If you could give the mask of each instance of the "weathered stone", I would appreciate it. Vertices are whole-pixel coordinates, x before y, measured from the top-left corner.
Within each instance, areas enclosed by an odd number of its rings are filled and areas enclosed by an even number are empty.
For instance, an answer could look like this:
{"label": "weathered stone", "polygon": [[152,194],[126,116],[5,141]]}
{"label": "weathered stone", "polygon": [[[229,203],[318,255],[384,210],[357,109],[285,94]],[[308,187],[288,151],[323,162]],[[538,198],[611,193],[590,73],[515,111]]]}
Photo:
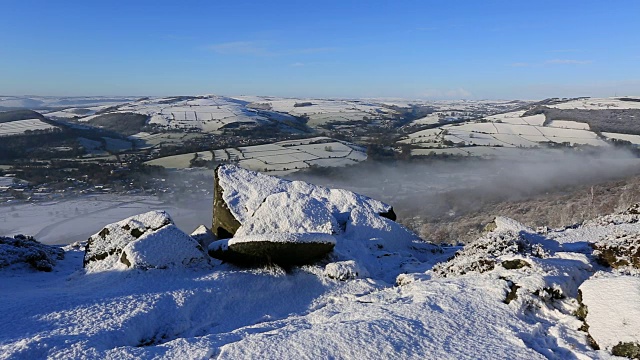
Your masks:
{"label": "weathered stone", "polygon": [[518,269],[520,269],[524,267],[528,267],[532,266],[526,261],[521,259],[515,259],[511,260],[505,260],[501,262],[502,267],[509,270]]}
{"label": "weathered stone", "polygon": [[[235,235],[237,230],[247,222],[259,209],[266,199],[280,193],[288,193],[292,200],[304,195],[310,201],[319,201],[336,220],[341,226],[345,225],[351,211],[360,207],[379,216],[395,221],[396,215],[392,207],[379,201],[346,190],[321,187],[299,181],[290,181],[246,170],[236,166],[223,164],[218,166],[214,171],[214,200],[213,205],[212,232],[220,239],[229,238]],[[235,203],[231,205],[227,203],[231,197]]]}
{"label": "weathered stone", "polygon": [[245,266],[257,266],[267,264],[275,264],[283,266],[289,266],[309,264],[323,257],[333,250],[335,243],[335,238],[327,234],[310,233],[298,234],[276,233],[278,234],[269,234],[240,237],[216,241],[210,244],[208,252],[210,256],[227,262]]}
{"label": "weathered stone", "polygon": [[640,359],[640,343],[630,343],[632,342],[622,343],[622,342],[612,347],[612,354],[616,356],[626,357],[632,359]]}
{"label": "weathered stone", "polygon": [[213,233],[217,238],[222,239],[232,237],[241,225],[231,212],[223,197],[223,193],[224,189],[220,186],[218,171],[220,164],[214,171],[214,195],[213,210],[212,227],[211,229]]}
{"label": "weathered stone", "polygon": [[302,265],[311,263],[323,257],[333,249],[334,244],[314,243],[277,243],[265,241],[263,242],[255,242],[234,244],[229,246],[232,251],[243,256],[248,262],[253,264],[264,263],[272,263],[284,266]]}
{"label": "weathered stone", "polygon": [[520,287],[515,283],[511,281],[508,281],[509,289],[509,291],[504,301],[505,304],[508,304],[517,299],[517,291]]}
{"label": "weathered stone", "polygon": [[85,248],[84,267],[91,272],[108,270],[125,267],[142,269],[163,268],[186,265],[207,261],[206,255],[197,241],[176,227],[167,213],[162,211],[153,211],[137,215],[107,226],[89,239]]}
{"label": "weathered stone", "polygon": [[154,231],[173,222],[166,212],[158,211],[153,211],[144,214],[136,215],[115,223],[107,225],[100,231],[88,239],[83,260],[83,266],[86,268],[89,263],[104,260],[111,256],[119,256],[126,245],[140,237],[145,233],[149,231]]}

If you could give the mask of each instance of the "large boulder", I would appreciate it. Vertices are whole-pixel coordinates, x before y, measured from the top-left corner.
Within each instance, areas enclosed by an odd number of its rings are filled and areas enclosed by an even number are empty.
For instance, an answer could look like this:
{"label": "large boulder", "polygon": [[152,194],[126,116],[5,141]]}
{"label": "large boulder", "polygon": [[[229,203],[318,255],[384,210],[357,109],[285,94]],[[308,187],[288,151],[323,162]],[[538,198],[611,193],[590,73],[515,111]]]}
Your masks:
{"label": "large boulder", "polygon": [[[352,210],[361,208],[392,220],[396,218],[391,206],[377,200],[342,189],[331,189],[299,181],[290,181],[254,172],[232,165],[225,164],[218,166],[215,170],[214,206],[212,228],[213,233],[220,239],[232,237],[240,227],[252,218],[260,208],[262,213],[274,208],[262,206],[270,195],[285,193],[290,195],[270,199],[269,203],[290,206],[305,197],[307,204],[302,205],[296,205],[298,210],[302,207],[308,206],[318,210],[318,202],[334,217],[338,224],[344,227]],[[310,215],[304,212],[298,212],[299,215]],[[285,210],[292,213],[297,210]],[[282,221],[283,217],[277,217]]]}
{"label": "large boulder", "polygon": [[8,237],[0,236],[0,268],[6,267],[15,264],[24,263],[37,270],[48,272],[52,271],[57,261],[64,259],[64,250],[58,247],[45,245],[39,242],[30,236],[17,235],[13,237]]}
{"label": "large boulder", "polygon": [[163,211],[153,211],[131,217],[106,226],[99,232],[90,237],[85,248],[84,267],[91,272],[115,269],[137,268],[141,269],[160,268],[187,265],[206,261],[206,256],[197,241],[177,228],[168,214]]}
{"label": "large boulder", "polygon": [[[220,238],[231,238],[212,243],[208,254],[221,260],[249,265],[269,262],[284,265],[300,265],[316,260],[331,252],[331,261],[356,261],[363,271],[369,274],[389,274],[388,267],[391,262],[394,267],[402,268],[418,261],[413,255],[423,258],[437,250],[435,246],[427,246],[419,237],[396,222],[392,207],[384,203],[350,191],[323,187],[299,181],[289,181],[247,170],[231,165],[221,165],[215,169],[216,183],[214,201],[213,232]],[[332,242],[316,239],[334,239]]]}

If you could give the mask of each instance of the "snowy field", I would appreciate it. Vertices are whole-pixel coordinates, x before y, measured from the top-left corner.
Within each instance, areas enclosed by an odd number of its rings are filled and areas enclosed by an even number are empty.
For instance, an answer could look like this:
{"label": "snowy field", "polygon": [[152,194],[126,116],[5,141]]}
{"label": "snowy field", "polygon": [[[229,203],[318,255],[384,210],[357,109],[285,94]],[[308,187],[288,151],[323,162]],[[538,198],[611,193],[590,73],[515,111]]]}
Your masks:
{"label": "snowy field", "polygon": [[[551,107],[561,109],[597,110],[618,109],[640,109],[640,97],[614,97],[612,98],[589,98],[573,100],[566,102],[550,105],[548,106]],[[629,100],[621,100],[626,98]]]}
{"label": "snowy field", "polygon": [[179,169],[187,168],[196,154],[199,159],[206,161],[214,160],[216,162],[235,162],[245,168],[258,171],[274,172],[281,174],[307,168],[314,165],[326,167],[341,167],[355,164],[367,158],[365,149],[354,144],[335,140],[325,137],[313,138],[278,142],[270,144],[234,148],[218,149],[208,152],[189,153],[155,159],[147,162],[147,164]]}
{"label": "snowy field", "polygon": [[29,119],[25,120],[21,120],[8,122],[4,123],[0,123],[0,136],[8,136],[15,135],[24,134],[28,131],[43,130],[49,130],[58,129],[57,127],[46,123],[39,119]]}
{"label": "snowy field", "polygon": [[[612,147],[606,139],[617,139],[629,141],[636,144],[640,141],[638,136],[634,135],[611,133],[604,133],[600,135],[590,130],[589,124],[575,121],[555,120],[545,124],[545,116],[541,114],[523,117],[524,111],[515,111],[486,117],[481,121],[473,121],[460,124],[447,124],[434,128],[418,131],[405,136],[399,143],[411,144],[425,149],[412,149],[412,153],[419,155],[429,154],[431,150],[437,149],[436,153],[459,154],[475,154],[479,152],[463,148],[452,148],[443,142],[466,147],[490,147],[521,148],[540,147],[542,143],[552,143],[578,145],[589,145],[605,148]],[[486,154],[493,154],[488,149]],[[628,100],[621,103],[628,104]],[[588,99],[595,101],[599,99]]]}

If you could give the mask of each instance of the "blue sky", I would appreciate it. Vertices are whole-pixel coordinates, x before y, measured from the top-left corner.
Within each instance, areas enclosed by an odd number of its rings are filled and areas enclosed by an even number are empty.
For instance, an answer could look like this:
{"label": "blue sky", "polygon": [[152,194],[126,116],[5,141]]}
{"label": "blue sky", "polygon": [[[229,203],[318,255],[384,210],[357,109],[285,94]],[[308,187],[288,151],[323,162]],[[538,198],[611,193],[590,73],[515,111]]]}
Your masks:
{"label": "blue sky", "polygon": [[201,94],[298,96],[319,97],[373,97],[497,99],[587,96],[640,95],[640,1],[630,0],[584,1],[458,1],[454,0],[392,1],[164,1],[85,1],[68,0],[52,1],[2,0],[0,4],[0,94],[77,95],[160,95]]}

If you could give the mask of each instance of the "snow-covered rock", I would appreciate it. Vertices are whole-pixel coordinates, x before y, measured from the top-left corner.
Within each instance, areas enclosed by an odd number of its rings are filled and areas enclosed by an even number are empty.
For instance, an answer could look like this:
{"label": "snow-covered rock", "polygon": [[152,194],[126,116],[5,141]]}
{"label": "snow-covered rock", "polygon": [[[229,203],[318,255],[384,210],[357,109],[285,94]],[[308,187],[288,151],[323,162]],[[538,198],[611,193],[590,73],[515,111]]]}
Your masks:
{"label": "snow-covered rock", "polygon": [[205,261],[205,255],[197,241],[177,228],[167,212],[161,211],[152,211],[142,214],[133,216],[118,222],[106,226],[99,232],[90,237],[86,246],[83,264],[88,272],[102,271],[120,268],[164,268],[176,265],[185,265]]}
{"label": "snow-covered rock", "polygon": [[496,230],[485,235],[456,252],[453,258],[446,262],[436,265],[433,269],[434,274],[445,277],[462,275],[472,272],[481,273],[492,270],[499,265],[505,269],[521,268],[530,265],[525,257],[533,257],[542,258],[548,256],[548,252],[541,244],[533,244],[524,236],[519,232],[513,231],[511,227],[507,227],[507,230]]}
{"label": "snow-covered rock", "polygon": [[58,247],[45,245],[39,242],[30,236],[18,235],[12,237],[8,237],[0,236],[0,268],[6,267],[14,264],[25,263],[29,265],[36,270],[48,272],[52,271],[57,261],[64,259],[64,250]]}
{"label": "snow-covered rock", "polygon": [[[376,271],[387,272],[377,258],[392,256],[397,259],[398,266],[417,261],[411,250],[416,247],[425,247],[426,243],[413,233],[396,222],[392,207],[379,201],[346,190],[325,188],[300,181],[289,181],[247,170],[231,165],[221,165],[215,170],[216,188],[214,199],[214,210],[213,229],[220,235],[233,238],[227,242],[217,242],[209,248],[211,256],[230,262],[242,260],[246,264],[257,251],[259,258],[276,259],[285,264],[301,264],[300,256],[308,260],[319,258],[319,250],[329,251],[334,248],[322,245],[292,245],[300,241],[286,241],[287,245],[269,245],[268,242],[279,242],[274,239],[298,239],[294,234],[321,234],[334,235],[336,248],[333,261],[360,261],[359,265]],[[285,247],[299,249],[308,248],[309,256],[287,250],[294,258],[288,260],[276,251]],[[238,239],[254,239],[241,246]],[[430,245],[432,250],[438,247]],[[241,252],[246,256],[239,256]]]}
{"label": "snow-covered rock", "polygon": [[580,286],[582,304],[586,307],[586,316],[585,320],[588,327],[588,332],[600,348],[610,351],[615,355],[637,358],[640,354],[640,278],[633,276],[612,276],[597,276],[586,281]]}
{"label": "snow-covered rock", "polygon": [[640,232],[629,233],[627,232],[616,232],[605,237],[596,242],[592,245],[594,249],[594,254],[602,264],[615,268],[630,267],[640,269]]}
{"label": "snow-covered rock", "polygon": [[193,231],[190,235],[195,240],[201,245],[202,249],[207,249],[210,243],[217,240],[215,236],[209,228],[208,229],[205,225],[201,225]]}
{"label": "snow-covered rock", "polygon": [[[285,193],[269,200],[270,204],[280,207],[296,207],[286,212],[296,218],[291,220],[289,225],[293,226],[307,222],[308,213],[304,211],[319,211],[318,204],[323,205],[339,224],[345,225],[352,210],[360,208],[380,215],[395,220],[395,214],[392,207],[379,201],[343,189],[331,189],[299,181],[290,181],[243,169],[233,165],[220,165],[215,171],[214,213],[212,231],[220,238],[233,236],[240,227],[247,222],[262,221],[258,219],[251,220],[259,210],[263,217],[267,212],[275,210],[273,206],[264,207],[263,204],[270,195]],[[307,205],[294,205],[303,197],[307,199]],[[244,229],[242,235],[249,235],[251,231]],[[282,229],[281,232],[289,232],[294,229]]]}
{"label": "snow-covered rock", "polygon": [[324,269],[324,273],[327,277],[338,280],[343,281],[354,279],[367,276],[368,274],[365,270],[361,269],[359,265],[353,260],[333,262],[326,265]]}
{"label": "snow-covered rock", "polygon": [[136,240],[129,243],[124,247],[122,254],[119,261],[128,267],[141,269],[160,268],[167,268],[177,266],[184,266],[193,265],[199,263],[206,263],[206,259],[201,247],[197,241],[179,229],[172,223],[154,231],[149,231]]}
{"label": "snow-covered rock", "polygon": [[517,233],[522,232],[533,233],[534,231],[530,228],[515,220],[507,217],[501,216],[497,216],[492,223],[487,225],[487,230],[494,231],[512,231]]}
{"label": "snow-covered rock", "polygon": [[257,235],[277,232],[286,233],[318,233],[335,234],[339,232],[338,222],[332,215],[325,205],[318,200],[301,193],[295,193],[281,192],[275,194],[269,195],[254,213],[243,224],[237,231],[235,236]]}

